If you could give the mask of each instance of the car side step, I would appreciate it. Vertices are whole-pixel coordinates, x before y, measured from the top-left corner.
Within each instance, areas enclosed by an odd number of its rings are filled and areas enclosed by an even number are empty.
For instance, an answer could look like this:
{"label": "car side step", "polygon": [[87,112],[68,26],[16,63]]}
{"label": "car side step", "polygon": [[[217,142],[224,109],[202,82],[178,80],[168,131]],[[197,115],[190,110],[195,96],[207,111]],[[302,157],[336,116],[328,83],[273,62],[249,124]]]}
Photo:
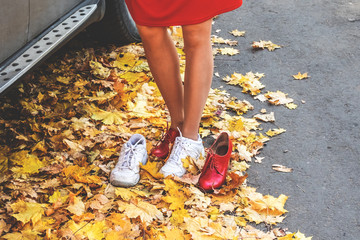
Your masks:
{"label": "car side step", "polygon": [[44,57],[63,43],[64,39],[69,37],[81,26],[90,18],[97,8],[97,4],[90,4],[82,7],[61,22],[50,31],[32,45],[17,58],[8,64],[5,68],[0,71],[0,94],[11,85],[23,75],[31,68],[35,66]]}

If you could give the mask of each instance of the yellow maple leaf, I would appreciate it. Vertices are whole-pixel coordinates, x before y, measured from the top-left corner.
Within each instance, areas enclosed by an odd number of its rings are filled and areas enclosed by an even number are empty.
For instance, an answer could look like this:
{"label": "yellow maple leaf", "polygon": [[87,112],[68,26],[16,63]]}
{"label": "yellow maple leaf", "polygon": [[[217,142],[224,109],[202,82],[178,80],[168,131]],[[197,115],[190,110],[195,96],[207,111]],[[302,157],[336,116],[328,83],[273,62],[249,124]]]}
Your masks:
{"label": "yellow maple leaf", "polygon": [[265,214],[260,213],[250,207],[247,207],[242,211],[247,214],[245,214],[245,218],[249,220],[250,221],[254,222],[257,224],[264,222],[265,223],[274,225],[278,223],[282,222],[285,217],[275,215]]}
{"label": "yellow maple leaf", "polygon": [[71,77],[67,77],[59,76],[56,78],[57,81],[67,85],[70,83],[71,79]]}
{"label": "yellow maple leaf", "polygon": [[94,61],[90,61],[89,64],[90,68],[92,69],[91,72],[95,77],[102,79],[107,79],[110,75],[111,72],[109,68],[104,67],[101,63]]}
{"label": "yellow maple leaf", "polygon": [[217,222],[210,222],[209,225],[211,228],[215,230],[215,233],[212,235],[220,239],[237,239],[238,237],[238,233],[237,235],[238,229],[238,228],[234,218],[233,217],[225,216],[220,217]]}
{"label": "yellow maple leaf", "polygon": [[293,78],[296,80],[300,80],[309,78],[308,73],[307,72],[302,74],[299,72],[297,73],[299,74],[293,75]]}
{"label": "yellow maple leaf", "polygon": [[227,76],[222,80],[226,81],[229,84],[234,85],[238,85],[242,87],[243,88],[243,92],[250,92],[251,95],[256,95],[265,87],[260,81],[261,78],[265,76],[264,74],[260,73],[255,73],[249,72],[244,75],[235,72],[230,76],[232,77]]}
{"label": "yellow maple leaf", "polygon": [[137,197],[138,195],[130,190],[125,188],[117,187],[119,188],[115,188],[115,194],[116,196],[120,196],[124,201],[128,201],[132,199]]}
{"label": "yellow maple leaf", "polygon": [[86,237],[90,240],[96,240],[103,239],[105,236],[104,232],[109,228],[106,225],[105,220],[99,221],[94,222],[96,223],[82,222],[76,223],[72,220],[71,219],[68,223],[67,221],[67,227],[72,231],[74,235],[79,237],[80,240],[81,238],[85,236]]}
{"label": "yellow maple leaf", "polygon": [[58,202],[65,203],[67,200],[69,196],[67,191],[63,189],[59,189],[61,190],[56,190],[49,198],[49,203],[54,203]]}
{"label": "yellow maple leaf", "polygon": [[181,160],[183,163],[184,168],[190,173],[193,175],[195,175],[199,174],[205,162],[204,156],[200,156],[198,159],[192,158],[189,156]]}
{"label": "yellow maple leaf", "polygon": [[289,95],[284,93],[280,91],[273,92],[269,91],[263,95],[266,97],[271,104],[277,105],[288,104],[293,102],[293,99],[286,96]]}
{"label": "yellow maple leaf", "polygon": [[112,66],[120,69],[123,70],[127,71],[134,67],[134,66],[136,63],[138,58],[135,54],[127,52],[123,53],[121,53],[117,56],[116,60],[112,62]]}
{"label": "yellow maple leaf", "polygon": [[253,109],[253,107],[248,101],[244,100],[245,101],[231,101],[226,103],[226,107],[234,111],[239,115],[241,115],[245,113],[250,109]]}
{"label": "yellow maple leaf", "polygon": [[256,223],[264,222],[270,224],[275,224],[281,222],[285,217],[281,216],[288,211],[284,209],[284,205],[288,197],[282,194],[278,198],[268,195],[264,196],[261,194],[256,192],[256,188],[247,187],[243,187],[239,193],[240,196],[248,198],[247,202],[248,206],[243,209],[236,210],[241,212],[241,211],[245,214],[245,218]]}
{"label": "yellow maple leaf", "polygon": [[[126,73],[121,75],[120,77],[126,80],[126,81],[129,85],[133,85],[144,82],[149,80],[149,78],[146,74],[142,72],[138,73],[130,72],[126,72]],[[141,88],[141,85],[140,86]]]}
{"label": "yellow maple leaf", "polygon": [[31,221],[34,225],[35,224],[41,219],[44,214],[44,207],[47,205],[33,202],[25,202],[22,200],[20,200],[10,205],[12,209],[15,213],[11,215],[14,217],[19,221],[20,221],[24,224],[25,224]]}
{"label": "yellow maple leaf", "polygon": [[72,141],[68,139],[64,139],[63,141],[65,144],[66,145],[73,151],[76,152],[80,152],[85,150],[85,148],[80,144],[74,141]]}
{"label": "yellow maple leaf", "polygon": [[306,236],[302,233],[298,231],[294,236],[296,240],[310,240],[313,238],[311,237],[304,237]]}
{"label": "yellow maple leaf", "polygon": [[129,221],[128,224],[123,227],[119,230],[114,230],[108,233],[106,236],[105,240],[111,240],[128,239],[136,239],[141,233],[141,232],[138,225],[132,225]]}
{"label": "yellow maple leaf", "polygon": [[286,132],[286,130],[281,128],[277,129],[271,129],[266,132],[266,136],[267,135],[271,137],[278,135],[284,132]]}
{"label": "yellow maple leaf", "polygon": [[247,222],[245,218],[243,217],[236,217],[235,220],[236,224],[241,227],[245,227],[247,224]]}
{"label": "yellow maple leaf", "polygon": [[76,131],[81,130],[85,130],[85,128],[89,127],[93,127],[93,124],[91,123],[89,118],[84,117],[78,118],[75,117],[71,118],[71,127]]}
{"label": "yellow maple leaf", "polygon": [[124,214],[116,213],[117,212],[112,212],[110,216],[106,218],[106,220],[112,222],[112,223],[121,227],[126,226],[124,225],[128,225],[130,224],[129,218],[128,220]]}
{"label": "yellow maple leaf", "polygon": [[137,60],[135,67],[132,68],[132,71],[137,72],[150,72],[150,69],[148,63],[145,61],[143,61],[139,60],[138,62]]}
{"label": "yellow maple leaf", "polygon": [[265,122],[274,122],[275,120],[274,112],[272,112],[268,114],[257,114],[253,117],[255,118]]}
{"label": "yellow maple leaf", "polygon": [[282,194],[277,198],[269,195],[264,196],[261,198],[250,199],[249,203],[253,209],[260,213],[275,215],[281,215],[287,212],[288,211],[284,209],[284,206],[288,198],[288,197]]}
{"label": "yellow maple leaf", "polygon": [[1,236],[2,238],[10,240],[35,240],[40,239],[39,233],[40,235],[40,233],[30,229],[26,229],[28,230],[20,231],[21,232],[8,233],[5,235]]}
{"label": "yellow maple leaf", "polygon": [[38,173],[40,168],[44,167],[46,165],[41,161],[40,161],[36,155],[30,154],[26,150],[22,150],[11,155],[10,159],[14,164],[22,166],[20,167],[12,167],[11,170],[14,173],[18,176],[26,177],[29,175],[33,174]]}
{"label": "yellow maple leaf", "polygon": [[170,178],[165,178],[164,181],[165,186],[164,190],[169,192],[174,191],[176,192],[180,190],[183,186],[176,182]]}
{"label": "yellow maple leaf", "polygon": [[127,117],[126,113],[114,110],[115,111],[106,111],[93,106],[85,108],[87,111],[92,114],[91,118],[95,120],[99,120],[103,122],[104,124],[108,125],[117,124],[115,125],[120,125],[124,123],[125,121],[123,120],[127,119]]}
{"label": "yellow maple leaf", "polygon": [[109,101],[115,97],[118,93],[115,91],[110,92],[106,93],[102,91],[98,91],[97,93],[96,91],[96,96],[86,96],[84,97],[90,101],[95,101],[99,102],[99,104],[105,103],[105,102]]}
{"label": "yellow maple leaf", "polygon": [[221,44],[225,43],[225,39],[221,37],[216,36],[212,36],[211,39],[212,43],[217,44]]}
{"label": "yellow maple leaf", "polygon": [[243,161],[237,162],[238,161],[234,161],[233,160],[231,169],[234,171],[238,171],[242,172],[247,170],[250,166],[250,165]]}
{"label": "yellow maple leaf", "polygon": [[95,175],[91,175],[90,172],[92,169],[92,167],[91,166],[86,168],[87,167],[81,167],[77,165],[70,165],[62,170],[62,171],[67,178],[70,178],[76,180],[77,182],[84,183],[102,184],[102,181],[99,176]]}
{"label": "yellow maple leaf", "polygon": [[74,196],[72,196],[71,199],[69,206],[66,209],[71,213],[77,215],[75,216],[80,216],[85,213],[85,205],[82,201],[81,198]]}
{"label": "yellow maple leaf", "polygon": [[190,216],[187,210],[183,208],[181,208],[173,211],[171,216],[170,221],[171,223],[177,226],[181,225],[184,221],[184,218],[189,218]]}
{"label": "yellow maple leaf", "polygon": [[289,103],[285,104],[286,107],[290,109],[296,109],[297,107],[297,105],[293,103]]}
{"label": "yellow maple leaf", "polygon": [[171,229],[167,227],[163,226],[162,228],[164,232],[165,238],[167,240],[185,240],[184,234],[182,230],[178,228],[173,228]]}
{"label": "yellow maple leaf", "polygon": [[189,232],[194,240],[207,240],[222,239],[213,235],[217,232],[211,227],[210,226],[210,219],[202,217],[195,217],[193,218],[185,218],[184,220],[187,231]]}
{"label": "yellow maple leaf", "polygon": [[212,36],[211,41],[213,42],[211,43],[218,44],[226,44],[230,46],[236,46],[238,43],[238,41],[227,39],[225,39],[221,37],[216,36]]}
{"label": "yellow maple leaf", "polygon": [[170,204],[169,207],[169,209],[174,210],[178,209],[182,209],[184,206],[185,201],[189,199],[188,198],[184,193],[185,192],[179,191],[171,191],[170,194],[162,197],[162,200]]}
{"label": "yellow maple leaf", "polygon": [[269,51],[273,51],[278,48],[281,48],[281,46],[273,43],[270,41],[265,41],[261,40],[257,42],[255,40],[252,45],[253,48],[257,48],[257,49],[259,48],[263,49],[267,48]]}
{"label": "yellow maple leaf", "polygon": [[250,152],[249,152],[246,146],[241,144],[235,144],[236,146],[237,151],[238,149],[239,155],[241,160],[244,160],[248,162],[251,162],[251,157],[254,155]]}
{"label": "yellow maple leaf", "polygon": [[219,48],[218,51],[219,52],[223,55],[228,55],[232,56],[238,54],[239,54],[239,50],[232,48],[226,47],[224,48]]}
{"label": "yellow maple leaf", "polygon": [[298,231],[297,233],[290,233],[283,237],[278,237],[278,240],[310,240],[313,238],[311,237],[305,237],[305,235]]}
{"label": "yellow maple leaf", "polygon": [[[152,177],[156,179],[160,179],[164,178],[163,174],[159,172],[160,167],[159,167],[157,162],[153,161],[149,161],[144,165],[140,164],[140,168],[143,170],[144,170]],[[140,173],[143,175],[143,172]]]}
{"label": "yellow maple leaf", "polygon": [[240,31],[237,29],[230,31],[231,34],[238,37],[242,37],[245,36],[246,31],[245,33],[245,31]]}
{"label": "yellow maple leaf", "polygon": [[153,205],[142,200],[138,199],[138,201],[133,203],[129,203],[119,202],[119,208],[118,206],[119,211],[124,212],[125,215],[130,218],[135,218],[140,217],[140,218],[142,222],[150,224],[153,220],[158,220],[162,221],[164,218],[162,213]]}

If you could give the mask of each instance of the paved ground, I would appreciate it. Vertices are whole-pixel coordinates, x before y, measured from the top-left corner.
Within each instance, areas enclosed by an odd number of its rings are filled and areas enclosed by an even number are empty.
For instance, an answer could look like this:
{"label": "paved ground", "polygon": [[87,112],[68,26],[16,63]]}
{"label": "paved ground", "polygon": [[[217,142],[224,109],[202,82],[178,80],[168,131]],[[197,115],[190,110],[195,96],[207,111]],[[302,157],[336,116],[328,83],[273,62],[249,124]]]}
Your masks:
{"label": "paved ground", "polygon": [[[253,163],[249,171],[248,184],[258,188],[261,193],[277,196],[282,193],[290,196],[285,208],[290,211],[282,225],[292,231],[299,230],[307,236],[313,236],[314,240],[320,239],[329,240],[358,240],[360,233],[360,191],[358,175],[360,168],[360,132],[359,128],[360,110],[360,18],[360,0],[347,1],[339,0],[314,0],[310,1],[290,0],[244,0],[243,6],[235,11],[218,16],[213,28],[215,34],[224,37],[239,40],[240,55],[231,56],[217,56],[215,60],[215,72],[219,72],[221,77],[231,74],[235,71],[244,74],[249,71],[265,73],[266,77],[261,80],[266,86],[265,91],[273,91],[280,90],[288,94],[300,106],[294,111],[281,106],[271,106],[253,99],[250,95],[242,94],[238,87],[226,85],[220,78],[214,77],[213,87],[223,86],[233,95],[251,102],[256,108],[246,116],[251,117],[263,108],[275,112],[276,124],[264,124],[264,129],[279,127],[285,128],[287,132],[271,140],[259,155],[265,158],[262,164]],[[260,40],[269,40],[284,47],[273,52],[252,50],[251,42]],[[272,164],[280,164],[293,168],[294,173],[279,173],[271,169]],[[299,72],[308,72],[311,78],[301,81],[296,81],[290,76]],[[227,32],[235,29],[246,30],[246,38],[236,38]],[[307,101],[302,105],[301,100]],[[222,30],[216,33],[217,28]]]}
{"label": "paved ground", "polygon": [[[226,85],[220,78],[214,77],[213,87],[223,86],[233,95],[251,102],[256,109],[246,116],[256,115],[262,108],[275,112],[276,124],[264,124],[264,129],[279,127],[285,128],[287,132],[271,140],[259,155],[265,157],[262,164],[253,163],[249,171],[248,184],[258,188],[261,193],[277,196],[282,193],[290,197],[286,205],[289,213],[281,226],[286,227],[291,231],[300,231],[314,239],[342,239],[351,240],[359,239],[360,231],[360,191],[358,175],[360,168],[360,132],[359,128],[360,110],[360,18],[360,0],[347,1],[339,0],[314,0],[310,1],[290,0],[244,0],[243,6],[238,10],[218,16],[214,28],[214,35],[216,29],[222,29],[217,35],[226,38],[236,39],[227,32],[235,29],[246,30],[246,38],[238,38],[240,54],[235,56],[216,56],[215,69],[222,77],[235,72],[244,74],[249,71],[265,73],[266,77],[261,80],[266,86],[265,90],[273,91],[280,90],[290,95],[299,106],[295,111],[281,106],[271,106],[253,99],[248,95],[241,93],[238,87]],[[259,40],[270,40],[285,47],[272,52],[251,50],[251,42]],[[279,173],[271,169],[272,164],[280,164],[293,168],[294,173]],[[307,80],[299,81],[292,80],[291,75],[300,72],[308,72],[311,77]],[[302,105],[301,100],[307,101]]]}
{"label": "paved ground", "polygon": [[[292,231],[299,230],[314,239],[359,239],[360,231],[360,190],[359,186],[360,156],[360,132],[359,128],[360,108],[360,0],[347,1],[337,0],[315,0],[311,1],[289,0],[245,0],[241,8],[233,12],[222,15],[217,20],[213,30],[222,29],[219,35],[225,38],[233,38],[228,32],[234,29],[246,30],[246,38],[238,38],[240,55],[229,57],[217,57],[215,63],[221,76],[225,76],[235,71],[244,74],[249,71],[265,73],[266,77],[262,81],[266,86],[265,90],[273,91],[280,90],[290,95],[299,106],[296,110],[290,110],[284,107],[273,107],[259,102],[240,92],[239,88],[231,86],[224,87],[231,93],[241,99],[247,99],[255,106],[254,115],[262,108],[275,112],[276,126],[284,128],[288,131],[270,141],[259,156],[265,157],[262,164],[252,164],[249,173],[249,185],[257,187],[261,193],[276,195],[282,193],[290,196],[285,208],[290,211],[282,225]],[[264,51],[252,51],[251,42],[260,40],[270,40],[285,47],[272,52]],[[294,173],[279,173],[271,169],[271,164],[280,164],[294,168]],[[291,75],[300,72],[308,72],[311,77],[307,80],[299,81],[292,80]],[[226,85],[216,76],[212,86]],[[267,124],[264,128],[274,127]],[[302,105],[301,100],[307,101]]]}

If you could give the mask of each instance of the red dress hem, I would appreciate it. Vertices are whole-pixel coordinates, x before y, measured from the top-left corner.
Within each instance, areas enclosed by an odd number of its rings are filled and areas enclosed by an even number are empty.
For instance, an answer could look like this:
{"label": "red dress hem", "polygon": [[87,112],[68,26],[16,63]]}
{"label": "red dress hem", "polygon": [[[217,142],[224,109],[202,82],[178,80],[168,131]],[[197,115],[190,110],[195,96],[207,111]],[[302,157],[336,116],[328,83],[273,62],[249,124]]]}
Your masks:
{"label": "red dress hem", "polygon": [[133,18],[136,24],[143,26],[156,27],[163,27],[176,26],[191,25],[201,23],[206,21],[214,17],[223,13],[229,12],[238,8],[242,5],[242,2],[241,2],[227,8],[221,9],[218,11],[213,12],[208,15],[207,16],[196,19],[187,20],[172,22],[171,21],[167,22],[162,21],[161,23],[150,23],[146,21],[133,16]]}

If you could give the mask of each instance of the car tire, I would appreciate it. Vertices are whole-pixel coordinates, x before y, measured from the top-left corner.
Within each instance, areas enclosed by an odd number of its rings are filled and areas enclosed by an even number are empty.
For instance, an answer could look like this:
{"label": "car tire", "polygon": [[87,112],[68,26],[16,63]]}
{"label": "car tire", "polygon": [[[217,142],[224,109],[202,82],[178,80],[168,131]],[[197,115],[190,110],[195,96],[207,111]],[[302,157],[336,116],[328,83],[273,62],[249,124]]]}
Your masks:
{"label": "car tire", "polygon": [[136,25],[131,16],[126,5],[125,0],[106,0],[105,5],[106,5],[104,18],[101,21],[90,26],[90,30],[95,33],[94,35],[98,36],[99,40],[108,43],[114,43],[118,44],[123,45],[129,44],[135,42],[141,42],[141,39],[136,27]]}

